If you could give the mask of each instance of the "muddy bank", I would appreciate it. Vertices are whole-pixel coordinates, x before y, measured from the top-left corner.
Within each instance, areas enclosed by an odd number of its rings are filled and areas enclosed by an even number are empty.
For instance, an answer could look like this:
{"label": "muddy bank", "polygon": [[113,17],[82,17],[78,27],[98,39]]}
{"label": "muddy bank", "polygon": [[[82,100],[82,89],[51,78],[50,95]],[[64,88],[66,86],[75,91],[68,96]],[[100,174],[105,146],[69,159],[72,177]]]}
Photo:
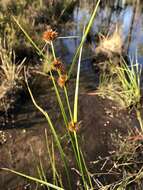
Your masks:
{"label": "muddy bank", "polygon": [[[119,111],[116,104],[111,101],[106,99],[102,99],[98,97],[93,94],[81,94],[80,99],[79,114],[81,122],[81,126],[78,132],[80,135],[80,142],[82,146],[83,151],[88,161],[92,161],[96,160],[100,156],[105,156],[109,155],[109,151],[113,151],[115,148],[112,142],[112,138],[110,137],[114,134],[118,138],[119,134],[124,135],[127,133],[128,128],[134,127],[136,122],[134,118],[130,117],[126,111]],[[31,120],[38,116],[37,114],[33,115],[31,111],[31,119],[29,116],[29,121],[27,116],[27,123],[29,122],[29,128],[11,129],[5,130],[1,132],[0,141],[0,168],[5,167],[11,168],[15,170],[20,171],[26,174],[34,176],[38,176],[37,172],[36,167],[40,159],[42,161],[44,170],[46,171],[47,176],[51,176],[50,171],[49,159],[47,155],[47,152],[45,140],[45,128],[48,132],[48,140],[51,145],[51,138],[50,131],[46,122],[44,118],[40,113],[38,119],[35,123],[33,127],[30,127]],[[11,189],[17,189],[25,184],[25,185],[31,183],[26,181],[26,180],[10,173],[0,171],[0,189],[6,190]],[[63,140],[64,147],[66,154],[69,158],[71,167],[75,166],[74,165],[74,160],[73,155],[71,151],[71,145],[67,141]],[[59,118],[58,114],[52,118],[57,117],[56,124],[58,128],[58,133],[62,136],[65,132],[62,127],[58,122]],[[60,160],[59,154],[57,150],[55,153],[55,159],[57,164],[62,172],[63,165]],[[73,182],[76,183],[76,180]],[[30,187],[33,188],[34,186]]]}

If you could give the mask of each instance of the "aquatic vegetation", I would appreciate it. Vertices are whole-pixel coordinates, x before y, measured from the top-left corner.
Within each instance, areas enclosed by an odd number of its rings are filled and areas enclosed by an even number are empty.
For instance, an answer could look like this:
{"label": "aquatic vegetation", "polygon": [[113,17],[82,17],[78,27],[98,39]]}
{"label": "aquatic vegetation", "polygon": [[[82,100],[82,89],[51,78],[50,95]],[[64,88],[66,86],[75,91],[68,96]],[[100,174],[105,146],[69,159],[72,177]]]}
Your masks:
{"label": "aquatic vegetation", "polygon": [[136,116],[139,122],[139,126],[143,132],[143,123],[141,114],[139,108],[140,110],[141,98],[142,97],[141,90],[141,81],[142,65],[140,65],[136,59],[135,64],[131,59],[130,64],[130,65],[127,64],[123,58],[121,58],[120,63],[119,65],[116,65],[112,62],[108,63],[108,72],[105,70],[102,74],[101,72],[99,84],[97,91],[94,93],[104,98],[106,98],[105,97],[114,101],[118,104],[119,109],[135,109],[136,113]]}

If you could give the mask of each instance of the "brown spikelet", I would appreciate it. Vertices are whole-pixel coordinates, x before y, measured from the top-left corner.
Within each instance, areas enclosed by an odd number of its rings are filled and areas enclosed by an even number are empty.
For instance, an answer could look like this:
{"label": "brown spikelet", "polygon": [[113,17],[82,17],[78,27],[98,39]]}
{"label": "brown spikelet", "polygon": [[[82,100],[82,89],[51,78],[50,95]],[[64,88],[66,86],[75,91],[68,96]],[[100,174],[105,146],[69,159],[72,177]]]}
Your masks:
{"label": "brown spikelet", "polygon": [[61,75],[60,75],[57,82],[60,87],[63,88],[65,85],[67,81],[67,75],[65,74]]}
{"label": "brown spikelet", "polygon": [[60,71],[61,74],[64,74],[65,72],[65,67],[63,63],[58,59],[56,59],[53,63],[54,69]]}
{"label": "brown spikelet", "polygon": [[72,120],[70,123],[69,121],[68,128],[70,132],[74,132],[78,131],[79,127],[79,123],[74,123]]}
{"label": "brown spikelet", "polygon": [[63,75],[67,73],[66,72],[65,65],[63,63],[60,67],[60,69],[59,69],[61,74]]}
{"label": "brown spikelet", "polygon": [[58,33],[57,32],[52,30],[53,29],[48,28],[50,29],[48,29],[43,33],[42,38],[44,40],[48,42],[50,42],[54,40],[55,40],[58,35]]}

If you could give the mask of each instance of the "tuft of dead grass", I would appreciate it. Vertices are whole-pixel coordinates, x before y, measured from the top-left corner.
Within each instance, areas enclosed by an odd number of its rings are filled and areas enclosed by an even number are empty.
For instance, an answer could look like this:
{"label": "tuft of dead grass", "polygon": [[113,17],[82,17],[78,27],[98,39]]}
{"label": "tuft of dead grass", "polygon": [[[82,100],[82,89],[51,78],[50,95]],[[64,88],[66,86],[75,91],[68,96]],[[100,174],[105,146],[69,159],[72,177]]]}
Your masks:
{"label": "tuft of dead grass", "polygon": [[100,33],[99,38],[100,40],[99,45],[96,49],[96,53],[102,52],[103,53],[107,54],[109,58],[110,57],[111,57],[113,53],[117,54],[121,54],[122,52],[123,41],[122,39],[121,28],[120,28],[117,26],[116,25],[115,31],[110,35],[105,36],[101,34]]}
{"label": "tuft of dead grass", "polygon": [[[20,64],[16,64],[15,61],[15,56],[12,50],[7,49],[3,48],[1,44],[0,45],[0,79],[0,105],[1,107],[1,103],[3,100],[7,100],[3,102],[8,102],[9,102],[8,94],[10,94],[10,93],[18,88],[18,84],[23,78],[22,76],[23,64],[25,60],[25,58]],[[4,107],[8,108],[10,106],[8,105],[4,105]]]}

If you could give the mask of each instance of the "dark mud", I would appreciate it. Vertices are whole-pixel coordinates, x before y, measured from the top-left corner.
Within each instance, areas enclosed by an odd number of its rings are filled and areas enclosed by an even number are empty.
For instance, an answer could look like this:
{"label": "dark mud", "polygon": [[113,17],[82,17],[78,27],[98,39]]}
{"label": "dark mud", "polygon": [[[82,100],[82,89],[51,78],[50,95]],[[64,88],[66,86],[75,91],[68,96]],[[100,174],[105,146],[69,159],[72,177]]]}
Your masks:
{"label": "dark mud", "polygon": [[[88,164],[91,161],[97,160],[99,156],[102,157],[108,156],[110,152],[115,150],[114,144],[112,136],[118,137],[119,135],[123,136],[123,135],[127,134],[129,128],[134,128],[136,122],[135,117],[131,118],[127,111],[119,111],[117,105],[113,102],[106,99],[102,99],[97,96],[89,94],[81,94],[79,101],[79,115],[81,122],[81,126],[78,132],[80,135],[80,142]],[[27,123],[25,123],[25,126],[29,124],[29,128],[24,127],[24,122],[23,124],[23,128],[15,129],[9,129],[5,130],[1,133],[0,158],[0,168],[6,167],[7,168],[11,168],[17,171],[19,171],[32,176],[37,176],[37,172],[36,167],[40,159],[42,161],[44,170],[46,171],[47,176],[50,176],[50,169],[49,160],[46,148],[45,137],[45,128],[48,132],[48,140],[51,145],[51,136],[50,131],[46,122],[42,115],[33,107],[31,112],[26,116]],[[19,186],[23,186],[32,182],[28,182],[24,179],[15,175],[1,170],[0,173],[0,189],[6,190],[11,189],[18,189]],[[60,113],[56,110],[54,117],[56,127],[58,127],[58,132],[62,137],[65,133],[65,130],[60,123],[61,118],[59,117]],[[71,153],[71,145],[67,142],[63,142],[66,154],[69,158],[70,162],[70,167],[74,167],[74,159],[75,159]],[[63,167],[58,151],[55,154],[55,159],[57,164],[62,172]],[[53,108],[54,103],[47,100],[48,102],[48,106]],[[31,121],[35,121],[34,125]],[[43,101],[43,106],[45,103]]]}

